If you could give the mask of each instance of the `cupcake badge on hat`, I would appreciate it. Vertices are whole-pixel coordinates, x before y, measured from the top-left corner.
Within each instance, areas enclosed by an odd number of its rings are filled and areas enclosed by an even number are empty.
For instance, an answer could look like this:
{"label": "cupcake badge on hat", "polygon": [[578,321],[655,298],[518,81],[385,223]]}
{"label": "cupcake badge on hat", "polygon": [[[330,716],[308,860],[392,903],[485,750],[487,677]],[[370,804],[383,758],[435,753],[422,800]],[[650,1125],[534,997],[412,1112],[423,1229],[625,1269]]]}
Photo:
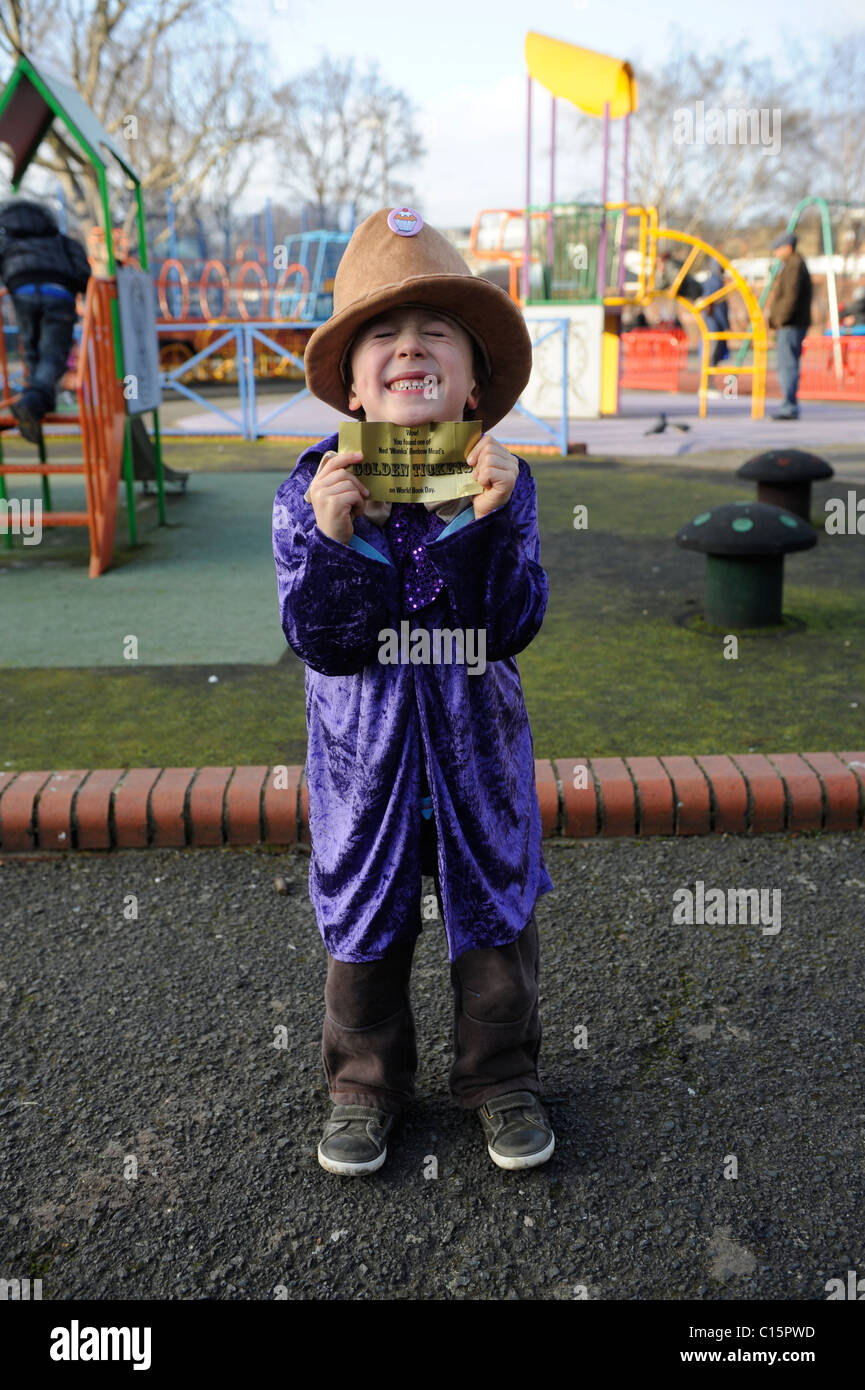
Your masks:
{"label": "cupcake badge on hat", "polygon": [[391,230],[401,236],[414,236],[420,231],[423,225],[423,220],[421,216],[416,210],[406,207],[400,207],[391,210],[387,218],[387,225]]}

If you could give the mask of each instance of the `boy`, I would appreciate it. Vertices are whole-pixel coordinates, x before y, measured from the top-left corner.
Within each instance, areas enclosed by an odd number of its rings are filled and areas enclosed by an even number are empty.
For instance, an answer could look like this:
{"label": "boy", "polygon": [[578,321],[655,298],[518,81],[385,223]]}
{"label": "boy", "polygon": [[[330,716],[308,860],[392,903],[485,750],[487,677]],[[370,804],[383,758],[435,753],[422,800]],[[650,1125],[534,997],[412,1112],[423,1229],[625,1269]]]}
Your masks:
{"label": "boy", "polygon": [[[388,1133],[413,1096],[417,1057],[408,990],[413,951],[420,928],[421,873],[432,873],[447,936],[455,1001],[452,1094],[460,1107],[477,1110],[492,1161],[507,1169],[536,1166],[551,1157],[555,1140],[539,1098],[538,942],[534,902],[553,887],[542,856],[532,739],[515,659],[540,629],[549,591],[539,558],[535,486],[528,466],[485,433],[468,457],[482,493],[442,504],[375,502],[349,467],[363,455],[337,452],[335,434],[306,451],[275,496],[273,537],[282,625],[287,641],[306,664],[307,764],[311,842],[310,894],[328,953],[322,1056],[334,1108],[318,1149],[319,1162],[330,1172],[354,1176],[376,1171],[386,1159]],[[356,418],[404,424],[477,418],[488,430],[512,408],[531,374],[531,342],[521,314],[503,290],[472,276],[458,252],[411,208],[375,212],[355,230],[336,274],[333,317],[311,335],[304,362],[312,394]],[[474,631],[484,640],[485,670],[470,673],[464,664],[390,664],[380,660],[382,629],[397,630],[408,617],[416,628]]]}
{"label": "boy", "polygon": [[27,199],[15,198],[0,204],[0,277],[12,299],[18,324],[20,352],[28,371],[27,383],[19,398],[9,406],[24,439],[39,445],[42,439],[41,424],[44,416],[55,409],[57,384],[65,372],[77,322],[76,293],[84,293],[91,273],[85,250],[78,242],[60,232],[51,210]]}

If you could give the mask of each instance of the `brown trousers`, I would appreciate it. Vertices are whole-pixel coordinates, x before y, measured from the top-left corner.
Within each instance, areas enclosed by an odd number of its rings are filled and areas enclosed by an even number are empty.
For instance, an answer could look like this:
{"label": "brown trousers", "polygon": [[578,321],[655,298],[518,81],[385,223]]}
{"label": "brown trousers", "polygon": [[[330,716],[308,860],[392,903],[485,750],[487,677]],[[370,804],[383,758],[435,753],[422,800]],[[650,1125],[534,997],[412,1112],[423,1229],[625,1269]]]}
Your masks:
{"label": "brown trousers", "polygon": [[[451,966],[451,982],[454,993],[453,1035],[455,1059],[450,1075],[450,1090],[458,1106],[475,1109],[492,1097],[517,1090],[541,1093],[537,1066],[541,1037],[538,1003],[538,929],[533,913],[518,939],[506,946],[466,951]],[[413,1098],[418,1061],[409,987],[415,940],[391,946],[377,961],[358,963],[342,962],[328,955],[322,1054],[331,1100],[336,1104],[366,1104],[399,1115]],[[437,841],[433,819],[422,823],[422,872],[434,875],[439,911],[443,913],[435,850]]]}

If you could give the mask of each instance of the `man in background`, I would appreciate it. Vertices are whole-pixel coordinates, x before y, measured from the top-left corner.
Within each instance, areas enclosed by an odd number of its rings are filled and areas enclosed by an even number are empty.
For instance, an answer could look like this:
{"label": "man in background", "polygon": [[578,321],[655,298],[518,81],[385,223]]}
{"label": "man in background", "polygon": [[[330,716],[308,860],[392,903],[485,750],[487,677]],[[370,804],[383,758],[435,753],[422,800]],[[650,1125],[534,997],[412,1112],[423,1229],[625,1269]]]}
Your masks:
{"label": "man in background", "polygon": [[777,373],[783,396],[781,408],[771,416],[776,420],[791,420],[799,418],[797,395],[802,348],[811,320],[811,279],[803,258],[796,250],[797,239],[794,233],[784,233],[773,242],[771,249],[776,251],[783,264],[774,284],[768,315],[768,327],[776,329],[776,351]]}

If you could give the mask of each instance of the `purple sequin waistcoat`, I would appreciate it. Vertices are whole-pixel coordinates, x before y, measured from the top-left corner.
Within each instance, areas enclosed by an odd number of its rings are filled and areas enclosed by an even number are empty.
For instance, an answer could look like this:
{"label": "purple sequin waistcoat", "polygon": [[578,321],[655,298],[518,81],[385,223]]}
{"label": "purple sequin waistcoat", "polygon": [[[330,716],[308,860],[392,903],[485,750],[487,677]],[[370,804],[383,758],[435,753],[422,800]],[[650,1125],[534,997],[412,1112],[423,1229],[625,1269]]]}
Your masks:
{"label": "purple sequin waistcoat", "polygon": [[434,601],[443,588],[444,582],[426,551],[424,541],[433,539],[444,530],[445,524],[435,513],[427,512],[421,503],[395,503],[385,524],[385,529],[394,559],[402,571],[403,591],[407,608],[412,611],[424,608]]}

